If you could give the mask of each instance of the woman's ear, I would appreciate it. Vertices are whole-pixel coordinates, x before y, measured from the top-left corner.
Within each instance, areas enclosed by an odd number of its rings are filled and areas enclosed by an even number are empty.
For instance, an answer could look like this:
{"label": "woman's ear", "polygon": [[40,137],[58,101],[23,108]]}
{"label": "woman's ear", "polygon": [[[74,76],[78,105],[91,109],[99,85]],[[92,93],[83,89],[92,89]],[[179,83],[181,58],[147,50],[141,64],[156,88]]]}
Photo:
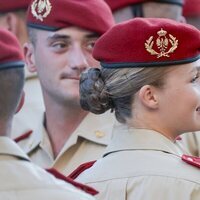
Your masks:
{"label": "woman's ear", "polygon": [[150,85],[146,85],[142,87],[139,91],[139,98],[143,105],[149,108],[150,109],[157,109],[158,107],[158,98],[157,94],[158,95],[156,91],[157,91],[155,87]]}
{"label": "woman's ear", "polygon": [[29,72],[33,72],[32,73],[37,71],[35,63],[34,48],[32,44],[30,43],[25,43],[23,49],[24,51],[25,61]]}

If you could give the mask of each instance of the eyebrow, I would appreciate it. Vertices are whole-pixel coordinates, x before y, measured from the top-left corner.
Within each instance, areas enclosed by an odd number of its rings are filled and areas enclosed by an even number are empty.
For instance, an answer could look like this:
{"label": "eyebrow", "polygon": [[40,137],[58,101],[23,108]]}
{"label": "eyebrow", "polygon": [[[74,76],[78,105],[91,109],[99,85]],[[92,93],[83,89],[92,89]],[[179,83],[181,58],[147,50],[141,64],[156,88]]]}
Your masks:
{"label": "eyebrow", "polygon": [[[64,39],[65,40],[70,39],[70,36],[62,34],[57,34],[57,33],[53,35],[48,37],[47,40],[48,41],[60,39]],[[95,33],[88,33],[90,34],[86,34],[84,37],[87,39],[93,38],[100,37],[99,34]]]}

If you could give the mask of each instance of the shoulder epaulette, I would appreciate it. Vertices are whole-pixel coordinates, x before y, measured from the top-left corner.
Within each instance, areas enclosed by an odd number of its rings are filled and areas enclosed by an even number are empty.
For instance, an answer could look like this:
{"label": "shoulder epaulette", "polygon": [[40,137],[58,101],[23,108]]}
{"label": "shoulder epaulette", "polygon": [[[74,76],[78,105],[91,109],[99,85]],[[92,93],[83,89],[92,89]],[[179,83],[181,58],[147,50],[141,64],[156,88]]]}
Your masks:
{"label": "shoulder epaulette", "polygon": [[200,157],[198,157],[187,155],[182,155],[182,160],[185,162],[198,168],[200,168]]}
{"label": "shoulder epaulette", "polygon": [[75,181],[69,177],[67,177],[62,174],[55,169],[53,168],[49,169],[46,169],[47,173],[48,172],[58,179],[59,179],[71,184],[77,188],[78,188],[87,193],[94,196],[95,195],[99,193],[98,191],[91,187]]}
{"label": "shoulder epaulette", "polygon": [[18,137],[13,140],[17,143],[29,137],[33,132],[31,129],[30,131],[29,131]]}
{"label": "shoulder epaulette", "polygon": [[71,173],[68,177],[72,179],[76,179],[81,173],[93,166],[96,161],[89,161],[91,162],[87,162],[82,164]]}

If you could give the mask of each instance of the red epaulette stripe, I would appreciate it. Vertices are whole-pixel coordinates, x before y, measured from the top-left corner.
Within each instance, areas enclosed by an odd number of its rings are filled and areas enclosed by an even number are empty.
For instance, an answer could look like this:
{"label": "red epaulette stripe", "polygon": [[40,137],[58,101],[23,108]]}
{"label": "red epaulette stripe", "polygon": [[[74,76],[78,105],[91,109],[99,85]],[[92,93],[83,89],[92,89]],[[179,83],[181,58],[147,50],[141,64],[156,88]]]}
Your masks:
{"label": "red epaulette stripe", "polygon": [[87,169],[88,169],[93,166],[96,161],[93,161],[85,163],[82,164],[71,173],[68,177],[74,180],[75,179],[84,171]]}
{"label": "red epaulette stripe", "polygon": [[177,140],[181,140],[183,139],[179,136],[178,136],[174,139]]}
{"label": "red epaulette stripe", "polygon": [[31,129],[30,131],[29,131],[18,137],[13,140],[17,143],[24,139],[28,138],[33,132]]}
{"label": "red epaulette stripe", "polygon": [[187,163],[196,167],[200,168],[200,157],[191,156],[187,155],[182,155],[182,157],[181,157],[183,161]]}
{"label": "red epaulette stripe", "polygon": [[55,169],[53,168],[49,168],[51,169],[47,169],[45,170],[53,175],[57,178],[71,184],[77,188],[78,188],[89,194],[93,195],[93,196],[99,193],[98,191],[91,187],[75,181],[74,180],[70,178],[65,176],[59,172]]}

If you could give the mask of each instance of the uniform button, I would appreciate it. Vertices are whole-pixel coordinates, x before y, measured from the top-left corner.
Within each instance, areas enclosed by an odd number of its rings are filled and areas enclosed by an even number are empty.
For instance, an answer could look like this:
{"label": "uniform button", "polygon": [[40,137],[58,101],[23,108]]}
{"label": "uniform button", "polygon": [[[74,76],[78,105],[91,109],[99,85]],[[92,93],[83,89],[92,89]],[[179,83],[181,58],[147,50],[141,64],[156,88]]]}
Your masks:
{"label": "uniform button", "polygon": [[100,131],[95,131],[95,134],[97,138],[101,138],[105,136],[105,133],[104,133]]}

